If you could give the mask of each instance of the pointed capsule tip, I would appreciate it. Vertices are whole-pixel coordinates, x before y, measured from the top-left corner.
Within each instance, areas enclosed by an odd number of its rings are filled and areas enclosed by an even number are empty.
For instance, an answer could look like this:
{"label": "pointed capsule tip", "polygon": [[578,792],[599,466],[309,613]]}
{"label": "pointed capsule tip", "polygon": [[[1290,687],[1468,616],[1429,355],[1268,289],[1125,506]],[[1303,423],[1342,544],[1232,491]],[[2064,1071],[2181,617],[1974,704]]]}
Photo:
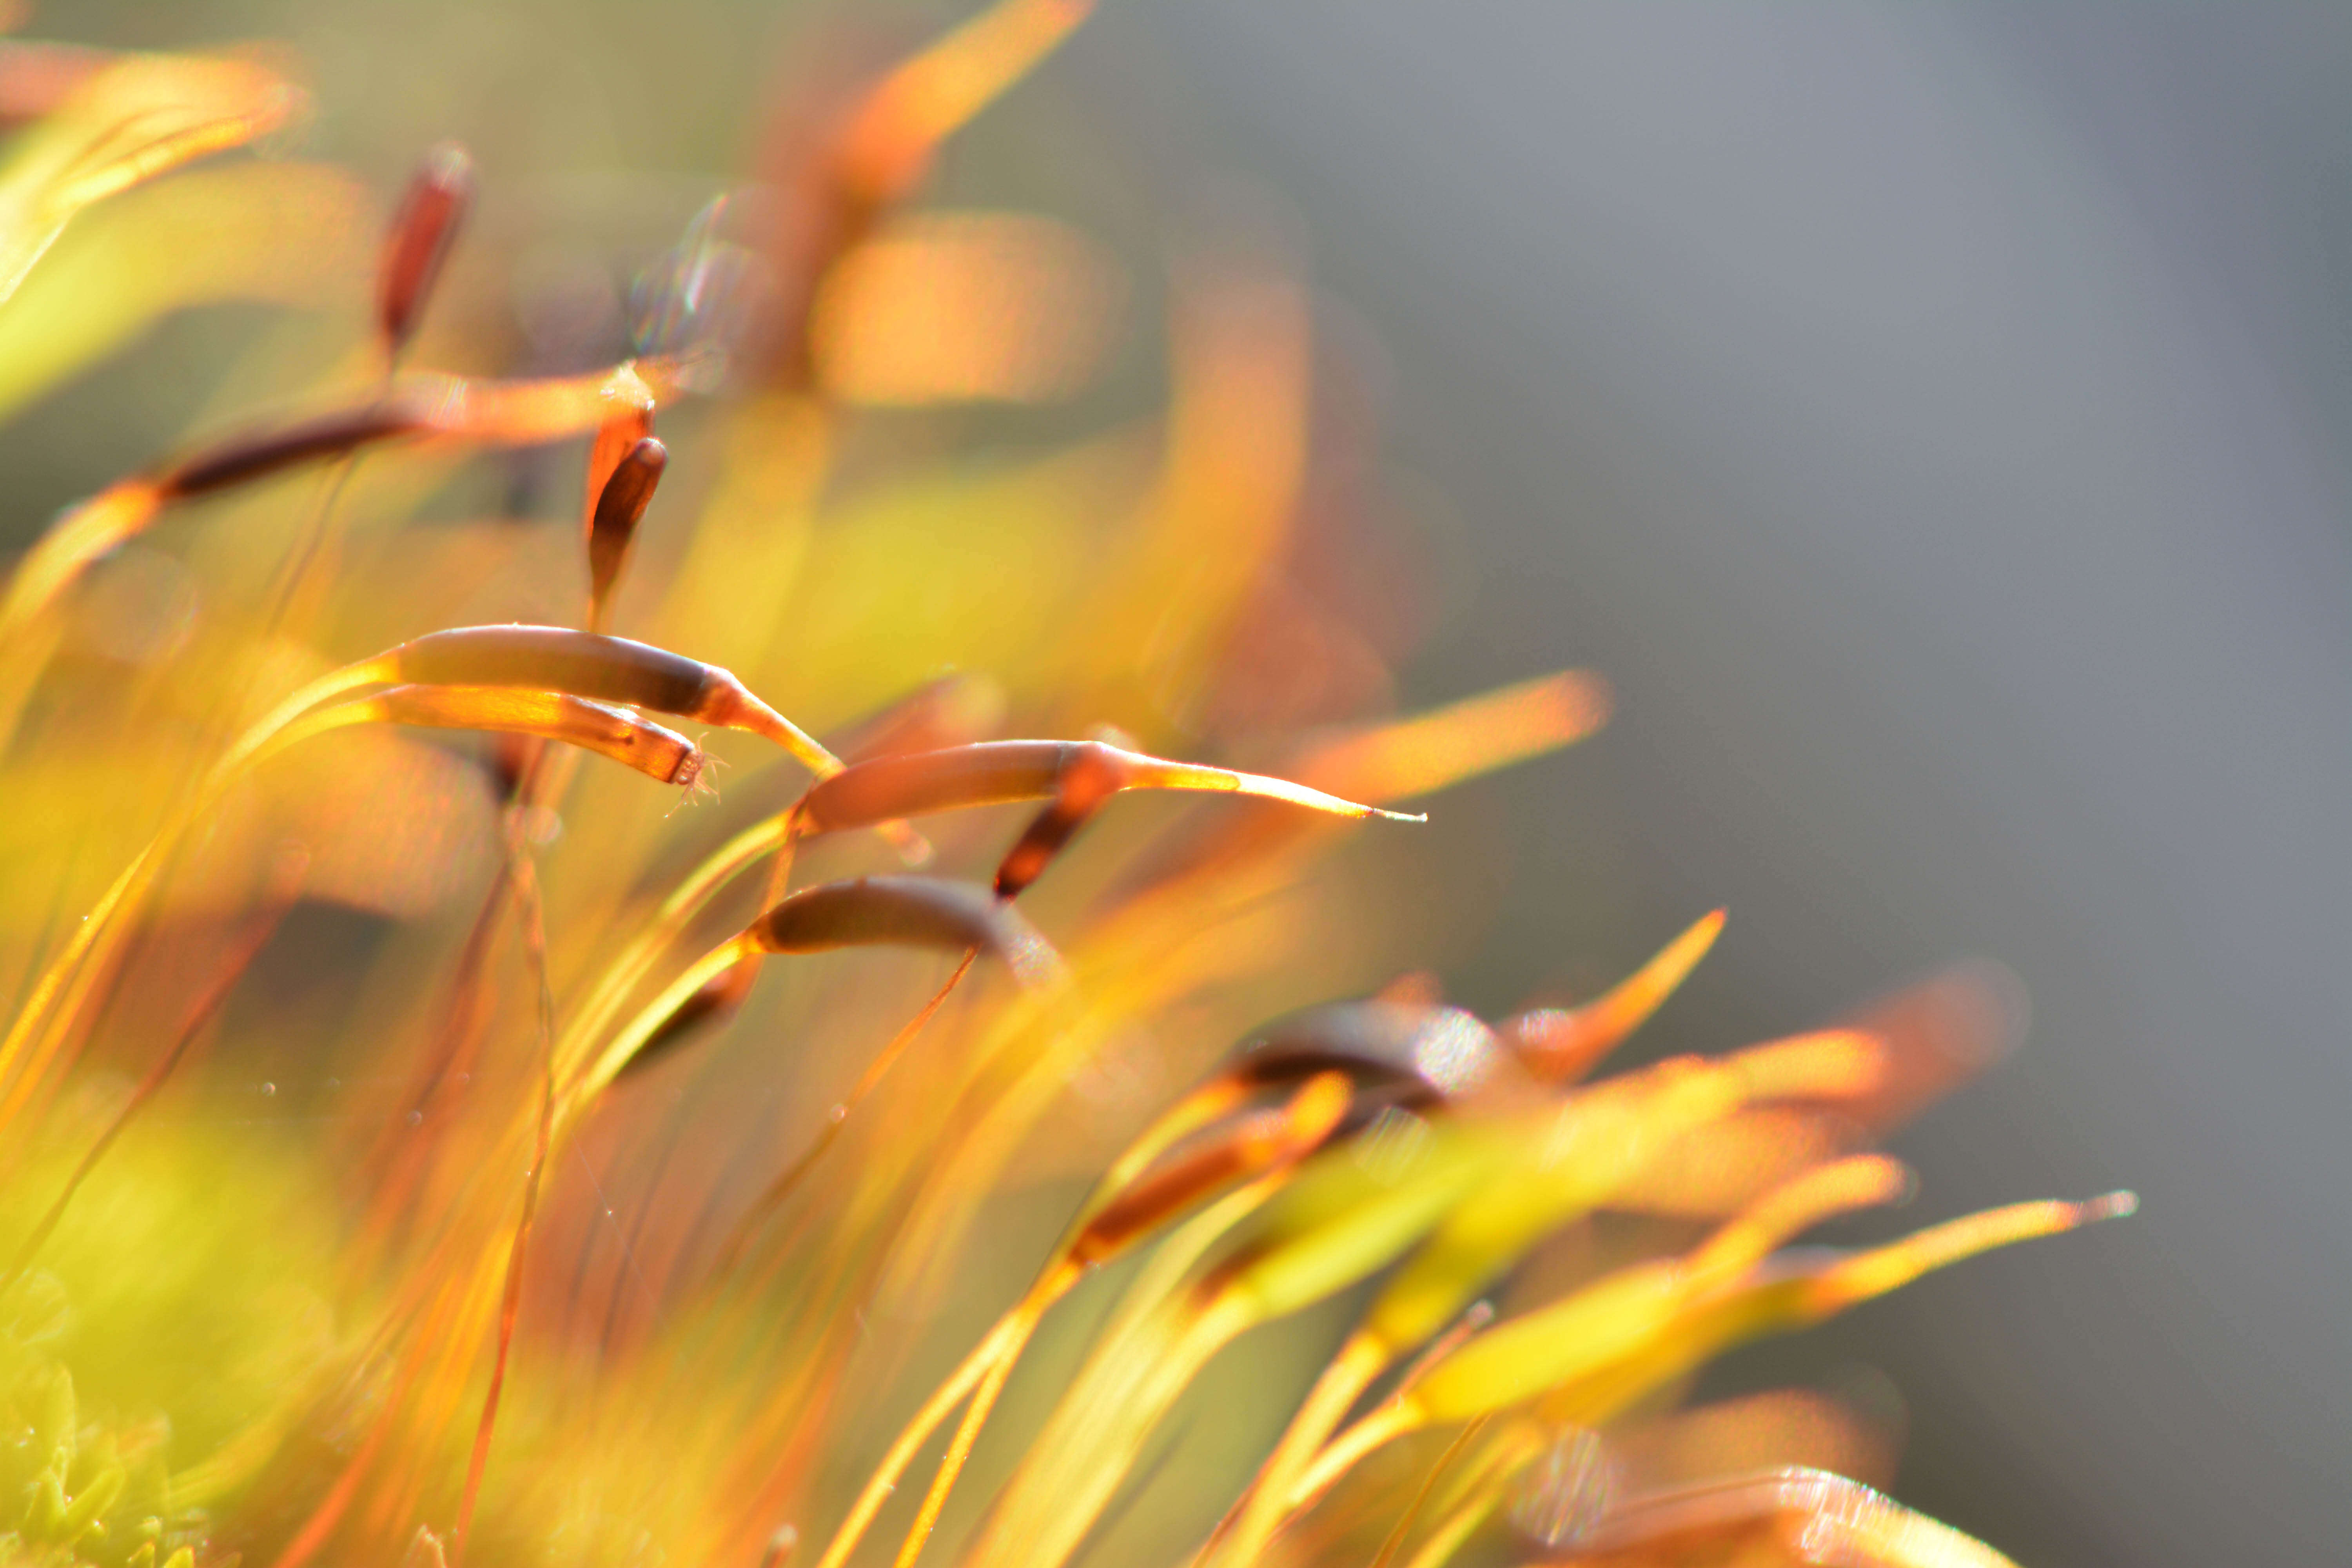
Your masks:
{"label": "pointed capsule tip", "polygon": [[1369,807],[1369,815],[1390,820],[1410,823],[1425,823],[1428,819],[1427,813],[1405,813],[1377,807]]}

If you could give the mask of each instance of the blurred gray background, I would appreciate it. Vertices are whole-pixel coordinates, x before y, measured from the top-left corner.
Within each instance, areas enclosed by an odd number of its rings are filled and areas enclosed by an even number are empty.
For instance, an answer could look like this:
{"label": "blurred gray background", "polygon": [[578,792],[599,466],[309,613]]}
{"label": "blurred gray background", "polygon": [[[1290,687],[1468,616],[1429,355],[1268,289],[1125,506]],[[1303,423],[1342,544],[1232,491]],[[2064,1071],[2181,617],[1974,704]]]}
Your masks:
{"label": "blurred gray background", "polygon": [[2130,1184],[2146,1200],[2137,1220],[1975,1263],[1859,1315],[1795,1358],[1859,1355],[1888,1371],[1911,1401],[1906,1497],[2036,1564],[2315,1563],[2352,1560],[2352,6],[1561,5],[1535,0],[1201,0],[1115,12],[1069,65],[1115,102],[1181,81],[1181,119],[1299,205],[1321,281],[1374,321],[1391,352],[1398,443],[1461,511],[1473,597],[1413,677],[1429,696],[1562,662],[1594,663],[1619,683],[1622,717],[1594,746],[1492,786],[1535,824],[1493,952],[1457,982],[1489,1006],[1557,966],[1572,884],[1604,874],[1670,925],[1718,900],[1734,923],[1678,1019],[1696,1033],[1788,1030],[1956,953],[1997,956],[2026,980],[2035,1014],[2026,1050],[1902,1139],[1927,1179],[1919,1213]]}

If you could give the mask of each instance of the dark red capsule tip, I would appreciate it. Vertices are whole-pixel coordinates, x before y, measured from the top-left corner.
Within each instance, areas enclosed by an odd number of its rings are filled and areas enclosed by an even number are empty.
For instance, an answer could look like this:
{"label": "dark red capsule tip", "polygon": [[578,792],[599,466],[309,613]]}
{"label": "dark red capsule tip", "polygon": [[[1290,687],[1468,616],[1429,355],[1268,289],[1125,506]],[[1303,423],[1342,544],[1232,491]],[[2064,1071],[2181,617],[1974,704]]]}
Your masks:
{"label": "dark red capsule tip", "polygon": [[592,592],[599,605],[606,599],[625,563],[636,529],[667,467],[667,448],[659,439],[648,437],[639,439],[616,465],[600,492],[591,521],[588,543]]}
{"label": "dark red capsule tip", "polygon": [[446,141],[428,150],[410,184],[386,237],[380,282],[379,327],[388,348],[395,352],[406,344],[427,301],[454,238],[472,202],[476,183],[474,163],[463,145]]}

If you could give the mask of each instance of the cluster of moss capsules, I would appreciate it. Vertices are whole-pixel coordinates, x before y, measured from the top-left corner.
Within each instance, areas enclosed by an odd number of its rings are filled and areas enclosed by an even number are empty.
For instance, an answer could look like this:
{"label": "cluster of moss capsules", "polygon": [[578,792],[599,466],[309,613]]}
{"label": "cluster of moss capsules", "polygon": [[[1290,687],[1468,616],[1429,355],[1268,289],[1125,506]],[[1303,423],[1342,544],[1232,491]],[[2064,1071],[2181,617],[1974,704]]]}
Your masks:
{"label": "cluster of moss capsules", "polygon": [[[89,842],[129,847],[100,880],[56,868],[58,921],[20,876],[8,937],[26,971],[0,1056],[0,1567],[194,1568],[322,1563],[817,1563],[953,1557],[976,1568],[1055,1568],[1090,1551],[1223,1567],[1317,1562],[1810,1563],[1950,1568],[2007,1560],[1823,1465],[1868,1468],[1886,1447],[1863,1417],[1803,1394],[1675,1407],[1696,1369],[1743,1341],[1804,1327],[1973,1253],[2129,1211],[2129,1194],[1991,1209],[1850,1253],[1789,1246],[1815,1225],[1907,1196],[1909,1173],[1866,1146],[1960,1078],[1969,1055],[1912,1011],[1591,1079],[1698,963],[1723,924],[1711,913],[1600,997],[1486,1021],[1415,979],[1234,1030],[1285,961],[1347,942],[1348,899],[1317,876],[1348,827],[1596,730],[1607,689],[1572,670],[1407,718],[1358,718],[1258,749],[1261,771],[1178,759],[1165,697],[1247,683],[1246,637],[1299,492],[1305,312],[1277,279],[1222,278],[1180,312],[1177,402],[1154,473],[1039,633],[1024,716],[1076,710],[1161,733],[1005,739],[1001,690],[951,676],[814,735],[756,693],[797,651],[774,614],[812,550],[850,397],[826,367],[846,309],[827,283],[883,243],[940,145],[1078,25],[1081,0],[1003,0],[859,90],[795,156],[796,220],[768,237],[783,303],[746,368],[697,345],[572,375],[503,380],[401,370],[474,196],[473,162],[452,143],[425,157],[381,246],[370,386],[194,447],[71,508],[31,547],[0,595],[0,739],[37,758],[100,730],[129,780]],[[385,448],[453,455],[586,441],[576,625],[421,623],[375,653],[325,661],[348,629],[320,610],[346,550],[352,472]],[[0,108],[32,123],[0,179],[16,226],[0,247],[0,311],[83,208],[278,128],[303,100],[266,65],[0,44]],[[225,1112],[222,1033],[241,983],[306,900],[399,915],[389,863],[333,859],[354,838],[414,857],[482,820],[481,879],[450,931],[415,912],[364,981],[380,1019],[298,1047],[327,1132]],[[268,480],[297,472],[320,485],[205,659],[104,691],[72,658],[76,608],[110,560],[203,503],[268,508]],[[1282,1368],[1307,1385],[1268,1441],[1192,1461],[1202,1482],[1155,1513],[1139,1508],[1221,1358],[1287,1321],[1337,1331],[1328,1360],[1256,1362],[1245,1418],[1276,1414]],[[673,461],[656,416],[725,388],[703,516],[642,575],[638,537]],[[1028,898],[1130,793],[1210,796],[1039,919]],[[646,789],[707,794],[726,731],[772,749],[745,779],[757,809],[714,843]],[[370,805],[279,838],[236,831],[273,774],[318,757],[312,777]],[[1126,468],[1102,454],[1027,476],[1022,506],[1085,511]],[[804,1076],[825,1086],[814,1126],[767,1114],[748,1084]],[[989,353],[891,383],[971,388],[1014,362]],[[415,780],[473,779],[479,800],[367,792],[391,766]],[[423,729],[485,736],[470,763],[403,736]],[[1065,1213],[1050,1242],[998,1209]],[[434,612],[431,580],[401,589],[402,615]],[[935,227],[942,268],[982,253]],[[1069,1102],[1087,1085],[1109,1107],[1082,1127]]]}

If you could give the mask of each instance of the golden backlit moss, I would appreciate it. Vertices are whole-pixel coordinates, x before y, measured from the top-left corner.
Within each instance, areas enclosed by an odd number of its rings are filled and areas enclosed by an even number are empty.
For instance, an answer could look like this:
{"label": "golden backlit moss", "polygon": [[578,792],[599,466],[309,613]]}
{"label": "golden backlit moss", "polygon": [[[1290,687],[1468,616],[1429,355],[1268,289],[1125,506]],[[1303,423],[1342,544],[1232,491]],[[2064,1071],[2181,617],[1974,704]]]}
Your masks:
{"label": "golden backlit moss", "polygon": [[[1442,898],[1391,851],[1459,782],[1587,739],[1611,709],[1598,676],[1566,670],[1413,716],[1390,710],[1393,631],[1326,605],[1300,531],[1317,468],[1315,317],[1299,279],[1246,247],[1172,271],[1163,412],[992,462],[958,449],[957,406],[1084,403],[1126,291],[1107,252],[1056,218],[908,212],[941,143],[1047,57],[1087,10],[1071,0],[1001,0],[765,150],[763,191],[712,202],[640,280],[635,357],[488,377],[407,363],[499,352],[434,329],[477,183],[462,148],[433,148],[386,229],[371,316],[327,329],[335,371],[292,411],[240,412],[66,511],[17,563],[0,600],[0,767],[20,809],[0,848],[16,996],[0,1072],[0,1568],[856,1563],[1051,1568],[1072,1560],[1441,1564],[1464,1553],[1937,1567],[2004,1561],[1819,1464],[1868,1469],[1892,1441],[1860,1415],[1796,1394],[1676,1413],[1695,1370],[1743,1340],[1803,1327],[1971,1253],[2126,1212],[2127,1197],[1996,1208],[1847,1255],[1789,1247],[1811,1226],[1907,1193],[1902,1166],[1860,1150],[1981,1060],[1901,1015],[1587,1080],[1659,1012],[1724,928],[1718,910],[1589,1002],[1482,1020],[1402,967],[1408,909]],[[353,300],[299,268],[259,289],[244,226],[348,228],[349,178],[210,168],[155,185],[228,225],[175,285],[91,224],[85,268],[51,270],[82,210],[281,124],[302,101],[275,66],[0,46],[24,130],[0,175],[0,413],[163,310],[217,296]],[[1225,1417],[1222,1450],[1181,1449],[1181,1486],[1152,1483],[1188,1423]],[[551,452],[583,489],[544,493]]]}

